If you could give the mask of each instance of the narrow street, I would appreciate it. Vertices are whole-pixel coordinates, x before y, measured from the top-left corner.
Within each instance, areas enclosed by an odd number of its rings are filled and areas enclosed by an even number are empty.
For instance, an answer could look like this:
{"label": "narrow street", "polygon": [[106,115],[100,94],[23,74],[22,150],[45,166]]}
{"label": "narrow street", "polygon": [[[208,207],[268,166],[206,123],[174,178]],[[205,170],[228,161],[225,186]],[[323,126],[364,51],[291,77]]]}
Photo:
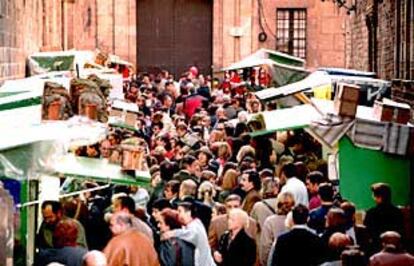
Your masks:
{"label": "narrow street", "polygon": [[78,0],[0,0],[0,266],[286,266],[414,266],[414,118],[414,2],[409,0]]}

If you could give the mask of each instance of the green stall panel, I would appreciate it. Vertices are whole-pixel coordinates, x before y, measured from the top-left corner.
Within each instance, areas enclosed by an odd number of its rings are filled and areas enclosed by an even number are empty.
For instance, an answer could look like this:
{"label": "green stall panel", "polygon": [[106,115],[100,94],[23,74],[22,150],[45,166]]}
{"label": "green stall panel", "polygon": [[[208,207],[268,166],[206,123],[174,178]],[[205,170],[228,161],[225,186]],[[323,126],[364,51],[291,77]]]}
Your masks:
{"label": "green stall panel", "polygon": [[340,190],[342,197],[355,203],[358,209],[367,209],[375,205],[370,188],[373,183],[382,182],[387,183],[391,186],[392,192],[392,202],[397,205],[406,206],[410,204],[410,190],[411,186],[410,179],[410,159],[405,157],[387,154],[379,151],[361,148],[355,146],[348,137],[343,137],[339,143],[339,164]]}

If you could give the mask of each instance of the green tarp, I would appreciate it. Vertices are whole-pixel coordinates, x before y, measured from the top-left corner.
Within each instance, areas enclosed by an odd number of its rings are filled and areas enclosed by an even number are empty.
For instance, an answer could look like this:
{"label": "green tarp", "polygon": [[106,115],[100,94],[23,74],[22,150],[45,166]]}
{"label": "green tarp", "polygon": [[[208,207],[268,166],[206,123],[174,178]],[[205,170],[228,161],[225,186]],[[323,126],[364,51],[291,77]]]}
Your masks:
{"label": "green tarp", "polygon": [[122,172],[119,165],[109,163],[106,159],[97,159],[85,157],[74,156],[70,154],[57,161],[54,168],[57,175],[61,174],[70,177],[86,179],[90,179],[101,182],[129,185],[133,185],[148,186],[150,179],[149,171],[136,171],[135,178]]}
{"label": "green tarp", "polygon": [[265,49],[259,49],[259,50],[237,62],[234,63],[222,69],[222,71],[228,71],[261,66],[266,65],[270,67],[272,79],[272,85],[277,87],[292,83],[301,80],[305,78],[309,73],[304,67],[306,62],[303,59],[279,52],[273,50]]}

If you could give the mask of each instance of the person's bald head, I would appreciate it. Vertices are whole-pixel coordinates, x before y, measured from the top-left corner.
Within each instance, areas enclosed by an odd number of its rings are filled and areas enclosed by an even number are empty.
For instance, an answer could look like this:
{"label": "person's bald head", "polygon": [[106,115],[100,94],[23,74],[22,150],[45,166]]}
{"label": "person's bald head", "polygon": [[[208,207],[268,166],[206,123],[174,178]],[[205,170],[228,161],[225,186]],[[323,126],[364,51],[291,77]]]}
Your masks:
{"label": "person's bald head", "polygon": [[332,235],[329,239],[329,243],[328,244],[330,249],[339,251],[343,251],[344,250],[346,246],[352,245],[353,243],[352,239],[347,235],[342,233],[337,232],[333,234]]}
{"label": "person's bald head", "polygon": [[328,244],[329,249],[332,254],[336,259],[340,259],[340,257],[343,251],[349,246],[353,245],[353,241],[352,238],[345,234],[339,232],[335,232],[329,239]]}
{"label": "person's bald head", "polygon": [[110,221],[110,228],[113,234],[114,235],[118,235],[122,233],[131,228],[133,224],[133,219],[132,221],[133,216],[129,214],[121,212],[119,212],[112,215]]}
{"label": "person's bald head", "polygon": [[83,266],[107,266],[107,260],[104,254],[100,251],[96,250],[93,250],[86,253],[83,258]]}
{"label": "person's bald head", "polygon": [[398,233],[394,231],[386,231],[380,235],[381,241],[384,248],[388,248],[396,250],[401,248],[401,235]]}

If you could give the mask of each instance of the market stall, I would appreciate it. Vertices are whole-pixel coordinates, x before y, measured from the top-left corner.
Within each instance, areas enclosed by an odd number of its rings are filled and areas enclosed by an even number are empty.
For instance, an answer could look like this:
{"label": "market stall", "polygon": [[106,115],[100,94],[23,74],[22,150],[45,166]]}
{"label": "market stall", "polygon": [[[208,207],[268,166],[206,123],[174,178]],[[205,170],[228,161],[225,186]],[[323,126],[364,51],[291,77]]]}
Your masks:
{"label": "market stall", "polygon": [[[55,97],[50,99],[66,99],[61,95],[69,95],[71,84],[71,78],[48,73],[44,76],[36,76],[20,80],[6,82],[0,89],[0,128],[2,135],[0,142],[0,181],[13,197],[16,220],[15,249],[17,255],[12,263],[16,265],[29,265],[33,264],[34,244],[34,238],[39,222],[39,204],[45,200],[56,200],[66,197],[82,194],[85,190],[68,190],[61,186],[73,180],[84,181],[91,181],[101,184],[97,189],[105,189],[114,184],[148,186],[150,178],[149,172],[143,168],[125,171],[122,164],[109,162],[106,158],[92,158],[77,156],[70,152],[81,146],[96,144],[106,138],[109,128],[108,124],[99,122],[89,118],[87,112],[82,116],[72,114],[59,120],[51,120],[44,110],[52,113],[53,109],[47,108],[49,101],[47,97]],[[81,103],[99,99],[99,103],[106,107],[106,102],[97,97],[101,92],[97,90],[105,87],[98,82],[94,90],[88,89],[84,91],[89,94],[80,94],[79,100],[74,103],[77,107]]]}
{"label": "market stall", "polygon": [[239,70],[264,66],[270,70],[271,82],[272,86],[277,86],[277,87],[292,83],[301,80],[310,73],[304,68],[305,62],[303,59],[279,52],[273,50],[265,49],[259,49],[254,53],[246,57],[241,60],[221,69],[223,71]]}
{"label": "market stall", "polygon": [[112,184],[148,186],[150,178],[149,172],[144,170],[136,171],[133,176],[123,172],[120,165],[110,163],[105,159],[95,159],[77,156],[67,152],[72,146],[86,145],[97,142],[106,136],[106,126],[100,123],[81,120],[76,122],[72,121],[57,121],[22,127],[0,127],[3,133],[0,143],[0,180],[11,193],[15,199],[15,209],[21,223],[17,225],[16,242],[22,254],[16,257],[15,265],[29,265],[33,262],[34,240],[38,219],[38,205],[44,200],[57,200],[62,197],[71,196],[75,194],[80,194],[85,191],[72,191],[68,194],[62,191],[62,180],[75,179],[83,181],[89,180],[103,184]]}
{"label": "market stall", "polygon": [[341,195],[355,203],[358,209],[366,209],[374,205],[370,190],[370,185],[377,182],[385,182],[391,185],[394,203],[401,206],[408,206],[412,204],[411,199],[413,184],[412,176],[414,163],[412,159],[414,138],[414,127],[408,124],[402,124],[391,122],[378,121],[374,115],[374,108],[358,105],[355,118],[351,119],[337,117],[333,116],[334,110],[334,102],[329,100],[312,99],[313,105],[317,106],[317,111],[310,103],[287,108],[264,112],[250,117],[249,123],[254,122],[261,124],[251,134],[253,138],[274,132],[290,130],[301,128],[314,137],[327,150],[326,154],[330,154],[332,160],[329,169],[331,170],[330,177],[339,179],[339,187]]}
{"label": "market stall", "polygon": [[377,98],[388,97],[391,95],[391,82],[375,78],[375,73],[344,69],[332,68],[319,68],[304,79],[281,87],[269,88],[255,93],[256,95],[261,101],[266,102],[274,101],[287,96],[303,92],[315,98],[331,100],[336,93],[337,84],[344,83],[358,85],[360,88],[359,104],[369,106],[373,106],[374,102]]}

